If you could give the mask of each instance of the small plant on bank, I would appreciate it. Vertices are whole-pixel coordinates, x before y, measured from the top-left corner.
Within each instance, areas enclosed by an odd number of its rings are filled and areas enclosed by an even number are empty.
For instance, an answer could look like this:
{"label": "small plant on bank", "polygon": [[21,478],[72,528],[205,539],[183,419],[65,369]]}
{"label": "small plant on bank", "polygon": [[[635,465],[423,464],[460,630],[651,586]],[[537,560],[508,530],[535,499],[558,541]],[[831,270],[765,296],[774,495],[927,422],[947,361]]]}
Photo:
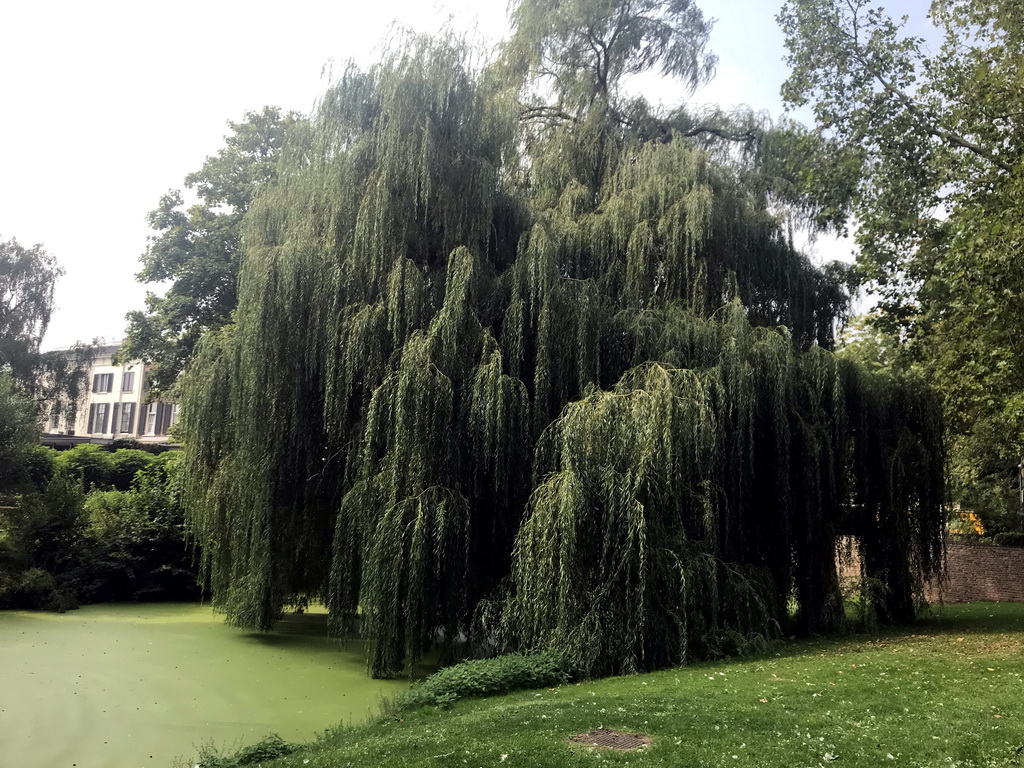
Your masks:
{"label": "small plant on bank", "polygon": [[510,654],[490,659],[471,660],[443,669],[414,686],[395,701],[395,711],[413,710],[426,706],[447,706],[461,699],[502,694],[518,690],[557,686],[571,680],[574,676],[560,653],[546,651],[530,654]]}
{"label": "small plant on bank", "polygon": [[296,745],[286,742],[276,734],[270,734],[259,742],[244,748],[229,756],[219,754],[218,750],[209,746],[204,747],[196,763],[201,768],[240,768],[244,766],[258,765],[262,762],[289,755],[297,749]]}

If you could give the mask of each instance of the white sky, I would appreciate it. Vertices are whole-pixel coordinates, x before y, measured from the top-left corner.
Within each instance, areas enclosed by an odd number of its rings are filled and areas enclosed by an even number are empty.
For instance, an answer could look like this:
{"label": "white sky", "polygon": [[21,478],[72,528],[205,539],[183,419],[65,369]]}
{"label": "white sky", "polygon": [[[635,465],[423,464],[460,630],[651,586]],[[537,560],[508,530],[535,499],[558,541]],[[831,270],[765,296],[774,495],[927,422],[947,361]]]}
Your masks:
{"label": "white sky", "polygon": [[[104,0],[8,0],[0,3],[0,110],[0,241],[15,237],[24,245],[42,243],[67,271],[57,287],[57,308],[43,346],[51,348],[100,337],[110,341],[123,337],[125,312],[142,308],[146,287],[133,280],[150,231],[144,218],[167,190],[182,187],[184,177],[222,146],[228,122],[268,104],[308,114],[327,82],[322,72],[351,58],[368,65],[394,20],[422,31],[434,31],[450,16],[458,28],[474,27],[490,41],[505,35],[505,0],[365,3],[301,0],[275,5],[258,0],[176,0],[170,3]],[[778,116],[782,109],[778,93],[787,72],[781,35],[774,20],[782,0],[702,0],[705,14],[718,19],[710,46],[720,58],[717,78],[693,99],[728,106],[746,104]],[[849,255],[850,246],[819,241],[817,248],[825,258]],[[891,11],[919,13],[926,0],[893,0]],[[681,100],[668,89],[661,100],[671,104]]]}

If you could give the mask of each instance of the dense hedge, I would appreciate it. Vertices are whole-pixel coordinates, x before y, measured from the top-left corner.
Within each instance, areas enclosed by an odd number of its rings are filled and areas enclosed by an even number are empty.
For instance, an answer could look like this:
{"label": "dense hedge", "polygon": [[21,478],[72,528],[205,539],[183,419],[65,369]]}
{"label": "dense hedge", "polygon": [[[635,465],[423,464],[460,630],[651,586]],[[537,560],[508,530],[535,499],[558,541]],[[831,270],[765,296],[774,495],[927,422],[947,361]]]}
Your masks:
{"label": "dense hedge", "polygon": [[193,551],[186,544],[183,515],[178,501],[177,453],[156,456],[137,450],[104,451],[96,446],[86,445],[61,453],[45,449],[34,450],[28,471],[31,481],[0,515],[0,608],[26,608],[64,611],[81,603],[98,602],[195,599],[199,594]]}
{"label": "dense hedge", "polygon": [[1020,531],[1006,532],[995,534],[992,538],[994,544],[1001,546],[1024,547],[1024,532]]}
{"label": "dense hedge", "polygon": [[425,706],[446,706],[460,699],[496,695],[518,690],[557,686],[570,681],[575,675],[568,667],[562,654],[550,651],[530,654],[510,654],[488,659],[470,660],[442,669],[422,682],[414,685],[395,701],[398,709],[414,709]]}

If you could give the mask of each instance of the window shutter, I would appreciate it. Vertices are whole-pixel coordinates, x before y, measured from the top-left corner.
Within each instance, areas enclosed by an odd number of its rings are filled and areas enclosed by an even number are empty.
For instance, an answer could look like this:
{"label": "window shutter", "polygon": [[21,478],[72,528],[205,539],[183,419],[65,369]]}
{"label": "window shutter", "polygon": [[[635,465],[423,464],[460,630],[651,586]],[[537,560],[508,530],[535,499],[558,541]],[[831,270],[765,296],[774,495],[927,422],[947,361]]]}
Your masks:
{"label": "window shutter", "polygon": [[90,407],[87,428],[87,433],[92,433],[94,425],[95,419],[96,408],[97,408],[96,404],[91,404]]}
{"label": "window shutter", "polygon": [[103,408],[103,423],[101,432],[105,434],[109,431],[108,428],[109,411],[109,407]]}
{"label": "window shutter", "polygon": [[165,403],[162,415],[161,416],[161,435],[167,435],[171,425],[171,419],[173,412],[173,406],[169,403]]}
{"label": "window shutter", "polygon": [[99,374],[94,374],[93,379],[92,392],[96,392],[98,391],[100,376]]}
{"label": "window shutter", "polygon": [[117,433],[116,432],[120,431],[120,424],[118,420],[120,407],[118,403],[113,403],[113,411],[111,423],[111,432]]}
{"label": "window shutter", "polygon": [[144,434],[146,410],[147,410],[145,405],[140,405],[137,416],[135,434],[140,435]]}

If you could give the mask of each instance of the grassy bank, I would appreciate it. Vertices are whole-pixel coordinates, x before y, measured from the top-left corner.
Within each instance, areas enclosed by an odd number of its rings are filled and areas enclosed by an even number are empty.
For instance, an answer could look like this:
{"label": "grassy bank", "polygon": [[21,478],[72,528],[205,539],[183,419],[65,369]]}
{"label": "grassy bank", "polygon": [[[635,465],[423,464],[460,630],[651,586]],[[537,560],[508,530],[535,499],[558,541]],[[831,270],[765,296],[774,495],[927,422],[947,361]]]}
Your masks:
{"label": "grassy bank", "polygon": [[[791,643],[765,657],[724,661],[625,678],[615,678],[456,703],[449,709],[406,712],[371,725],[339,729],[277,761],[260,760],[263,768],[339,768],[343,766],[588,766],[600,763],[653,766],[778,766],[815,768],[819,766],[1015,766],[1024,764],[1024,604],[977,604],[938,608],[932,617],[910,628],[876,635]],[[643,733],[651,739],[651,746],[628,753],[570,744],[571,736],[600,727]]]}

